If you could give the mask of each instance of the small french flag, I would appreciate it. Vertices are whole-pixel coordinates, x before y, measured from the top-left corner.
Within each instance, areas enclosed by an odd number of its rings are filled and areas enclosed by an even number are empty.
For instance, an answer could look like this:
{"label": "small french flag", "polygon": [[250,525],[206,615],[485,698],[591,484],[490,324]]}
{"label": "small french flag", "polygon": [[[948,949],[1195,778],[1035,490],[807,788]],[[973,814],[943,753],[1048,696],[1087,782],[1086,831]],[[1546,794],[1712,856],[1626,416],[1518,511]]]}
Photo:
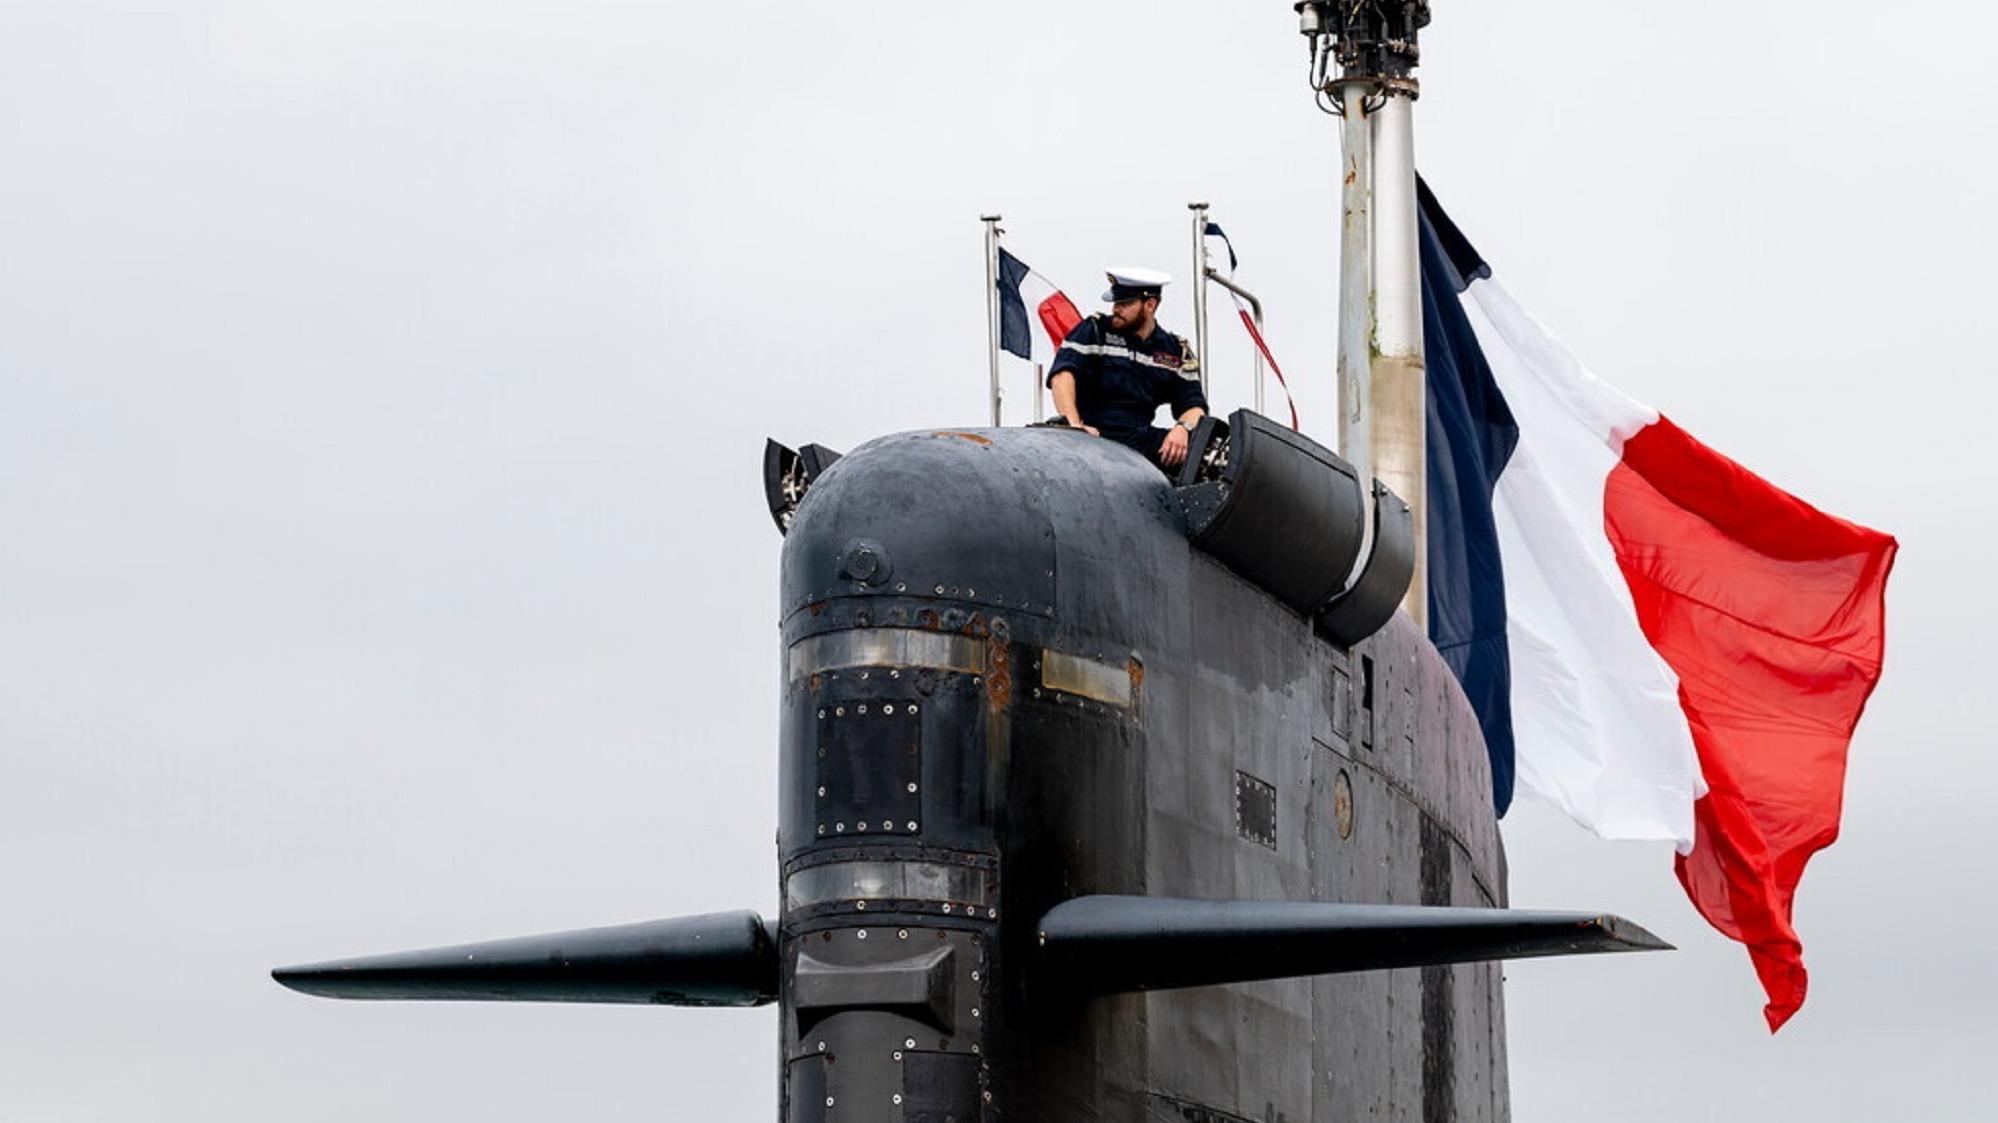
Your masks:
{"label": "small french flag", "polygon": [[[1000,345],[1002,349],[1025,360],[1048,363],[1064,338],[1082,319],[1074,304],[1051,282],[1001,247],[998,251],[997,286],[1000,308]],[[1041,337],[1030,328],[1034,318],[1040,323],[1047,341],[1044,346],[1036,341]]]}

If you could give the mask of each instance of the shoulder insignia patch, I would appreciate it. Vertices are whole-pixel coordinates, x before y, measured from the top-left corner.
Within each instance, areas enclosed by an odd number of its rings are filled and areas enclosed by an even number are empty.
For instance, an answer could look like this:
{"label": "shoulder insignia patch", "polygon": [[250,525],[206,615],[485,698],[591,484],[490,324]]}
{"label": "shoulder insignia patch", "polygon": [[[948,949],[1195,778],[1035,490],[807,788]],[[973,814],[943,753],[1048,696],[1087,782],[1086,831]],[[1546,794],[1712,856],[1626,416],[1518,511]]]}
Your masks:
{"label": "shoulder insignia patch", "polygon": [[1182,339],[1181,343],[1183,358],[1179,361],[1178,366],[1181,377],[1190,380],[1199,381],[1200,362],[1198,357],[1191,346]]}

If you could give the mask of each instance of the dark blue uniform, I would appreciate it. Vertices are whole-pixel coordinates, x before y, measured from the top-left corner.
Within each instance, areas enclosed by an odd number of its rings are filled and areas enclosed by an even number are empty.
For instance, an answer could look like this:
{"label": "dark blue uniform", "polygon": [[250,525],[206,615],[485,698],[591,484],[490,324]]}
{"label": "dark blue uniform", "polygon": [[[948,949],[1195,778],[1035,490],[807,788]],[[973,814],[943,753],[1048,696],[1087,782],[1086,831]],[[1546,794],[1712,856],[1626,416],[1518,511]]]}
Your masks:
{"label": "dark blue uniform", "polygon": [[1085,423],[1098,429],[1103,436],[1133,448],[1157,464],[1160,446],[1170,430],[1152,425],[1159,405],[1169,405],[1175,420],[1191,408],[1208,408],[1201,388],[1197,357],[1183,339],[1157,326],[1146,340],[1111,330],[1107,316],[1094,314],[1069,331],[1047,374],[1050,385],[1056,373],[1071,372],[1076,380],[1078,414]]}

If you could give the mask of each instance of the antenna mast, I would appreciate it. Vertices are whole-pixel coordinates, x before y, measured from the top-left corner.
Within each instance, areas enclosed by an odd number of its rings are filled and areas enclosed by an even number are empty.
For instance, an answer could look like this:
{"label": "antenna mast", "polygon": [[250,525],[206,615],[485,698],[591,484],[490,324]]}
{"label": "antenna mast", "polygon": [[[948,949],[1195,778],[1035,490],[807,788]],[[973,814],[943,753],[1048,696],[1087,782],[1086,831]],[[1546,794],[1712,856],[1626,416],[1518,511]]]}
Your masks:
{"label": "antenna mast", "polygon": [[1419,60],[1418,33],[1431,19],[1429,0],[1305,0],[1294,5],[1310,49],[1310,81],[1320,108],[1343,119],[1340,343],[1338,361],[1341,407],[1340,449],[1365,481],[1377,478],[1409,504],[1414,517],[1415,571],[1402,608],[1426,629],[1426,404],[1412,112],[1420,88],[1412,73]]}

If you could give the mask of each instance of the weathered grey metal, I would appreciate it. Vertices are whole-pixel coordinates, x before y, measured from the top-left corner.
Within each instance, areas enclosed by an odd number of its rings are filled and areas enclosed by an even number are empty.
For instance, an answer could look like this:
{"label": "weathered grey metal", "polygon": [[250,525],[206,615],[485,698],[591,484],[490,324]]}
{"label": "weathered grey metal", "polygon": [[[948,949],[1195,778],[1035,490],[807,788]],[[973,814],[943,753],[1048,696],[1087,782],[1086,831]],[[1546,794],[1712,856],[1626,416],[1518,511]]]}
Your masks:
{"label": "weathered grey metal", "polygon": [[1401,605],[1418,626],[1427,626],[1426,550],[1426,394],[1413,129],[1413,94],[1391,93],[1369,118],[1373,141],[1373,226],[1372,357],[1368,402],[1374,475],[1405,501],[1413,513],[1415,568]]}
{"label": "weathered grey metal", "polygon": [[1040,685],[1051,691],[1059,691],[1084,699],[1091,699],[1120,708],[1129,708],[1135,702],[1135,687],[1128,668],[1057,651],[1046,651],[1039,657]]}
{"label": "weathered grey metal", "polygon": [[1373,295],[1372,250],[1373,138],[1365,113],[1370,91],[1364,84],[1354,83],[1342,88],[1341,148],[1342,158],[1337,374],[1340,409],[1339,452],[1355,469],[1359,479],[1376,479],[1371,418],[1372,312]]}
{"label": "weathered grey metal", "polygon": [[[937,429],[878,439],[864,446],[877,451],[861,469],[850,453],[818,479],[798,515],[786,544],[780,607],[787,617],[810,604],[861,594],[904,599],[873,613],[872,625],[887,627],[917,626],[919,607],[940,614],[955,606],[962,617],[974,607],[1046,615],[1054,612],[1056,592],[1055,529],[1042,506],[1021,507],[1022,490],[1046,473],[1018,455],[1019,440],[1054,444],[1091,439],[1079,431],[1059,429],[1003,430]],[[986,454],[1005,466],[990,472],[969,472],[960,457],[967,452]],[[857,579],[849,563],[866,556],[870,576]],[[885,459],[877,450],[894,441],[897,454]],[[890,543],[882,528],[894,530]]]}
{"label": "weathered grey metal", "polygon": [[950,1033],[971,1021],[971,1009],[960,1002],[959,991],[975,997],[974,969],[958,962],[960,948],[947,940],[910,943],[908,929],[895,929],[893,942],[884,928],[872,945],[859,938],[859,928],[853,932],[853,955],[840,955],[842,949],[805,947],[799,951],[793,971],[792,1004],[802,1029],[809,1030],[818,1019],[857,1010],[887,1010],[926,1023],[930,1029]]}
{"label": "weathered grey metal", "polygon": [[1304,0],[1297,4],[1301,29],[1311,43],[1311,82],[1320,106],[1341,116],[1343,152],[1339,377],[1341,401],[1341,451],[1365,480],[1380,479],[1413,510],[1415,568],[1401,605],[1418,627],[1426,626],[1426,390],[1422,346],[1422,317],[1413,140],[1413,105],[1420,91],[1412,73],[1420,58],[1418,32],[1431,21],[1428,0],[1378,0],[1368,3]]}
{"label": "weathered grey metal", "polygon": [[[793,647],[787,657],[788,678],[795,681],[823,672],[852,668],[881,666],[979,674],[986,668],[987,649],[983,642],[975,638],[909,627],[860,629],[823,635]],[[854,553],[866,551],[865,545]]]}
{"label": "weathered grey metal", "polygon": [[999,312],[997,285],[998,273],[998,253],[1001,230],[998,224],[1001,220],[1000,214],[981,215],[984,228],[985,272],[985,291],[987,318],[990,411],[990,423],[996,427],[1003,423],[999,354]]}
{"label": "weathered grey metal", "polygon": [[[998,903],[866,899],[787,908],[780,926],[784,958],[906,931],[912,947],[954,940],[979,953],[979,1017],[947,1034],[875,1005],[821,1016],[806,1033],[796,1008],[785,1006],[786,1120],[916,1119],[882,1104],[910,1076],[882,1056],[976,1057],[954,1079],[975,1081],[985,1119],[1144,1120],[1163,1118],[1346,1120],[1370,1109],[1390,1118],[1504,1119],[1503,1035],[1496,965],[1459,964],[1093,997],[1087,980],[1063,986],[1040,974],[1037,919],[1073,899],[1097,895],[1502,908],[1504,876],[1478,725],[1438,655],[1404,615],[1351,650],[1324,641],[1311,621],[1193,545],[1179,496],[1149,463],[1123,447],[1060,430],[901,433],[859,447],[814,486],[787,541],[782,575],[787,647],[855,627],[912,626],[984,639],[990,653],[983,674],[842,670],[791,682],[785,700],[780,856],[787,874],[862,855],[990,869]],[[912,699],[924,706],[919,836],[826,839],[810,810],[820,769],[819,710]],[[1128,668],[1129,708],[1045,687],[1048,656]],[[984,565],[995,550],[1031,565],[1029,608],[994,603]],[[862,540],[891,558],[897,581],[886,588],[840,577],[840,559]],[[1243,825],[1242,790],[1272,791],[1271,844]]]}
{"label": "weathered grey metal", "polygon": [[767,1004],[777,996],[776,948],[764,922],[752,912],[725,913],[535,936],[277,969],[273,978],[296,991],[327,997],[358,999],[527,1001],[705,1006],[749,1006]]}
{"label": "weathered grey metal", "polygon": [[996,878],[990,869],[944,863],[874,858],[861,858],[806,867],[786,878],[783,898],[789,908],[803,908],[830,902],[851,903],[870,900],[953,902],[981,911],[998,904]]}
{"label": "weathered grey metal", "polygon": [[1209,206],[1206,201],[1188,203],[1191,214],[1192,260],[1192,280],[1191,284],[1195,341],[1194,349],[1199,361],[1198,372],[1203,395],[1209,393],[1209,330],[1206,282],[1209,273],[1206,234]]}

